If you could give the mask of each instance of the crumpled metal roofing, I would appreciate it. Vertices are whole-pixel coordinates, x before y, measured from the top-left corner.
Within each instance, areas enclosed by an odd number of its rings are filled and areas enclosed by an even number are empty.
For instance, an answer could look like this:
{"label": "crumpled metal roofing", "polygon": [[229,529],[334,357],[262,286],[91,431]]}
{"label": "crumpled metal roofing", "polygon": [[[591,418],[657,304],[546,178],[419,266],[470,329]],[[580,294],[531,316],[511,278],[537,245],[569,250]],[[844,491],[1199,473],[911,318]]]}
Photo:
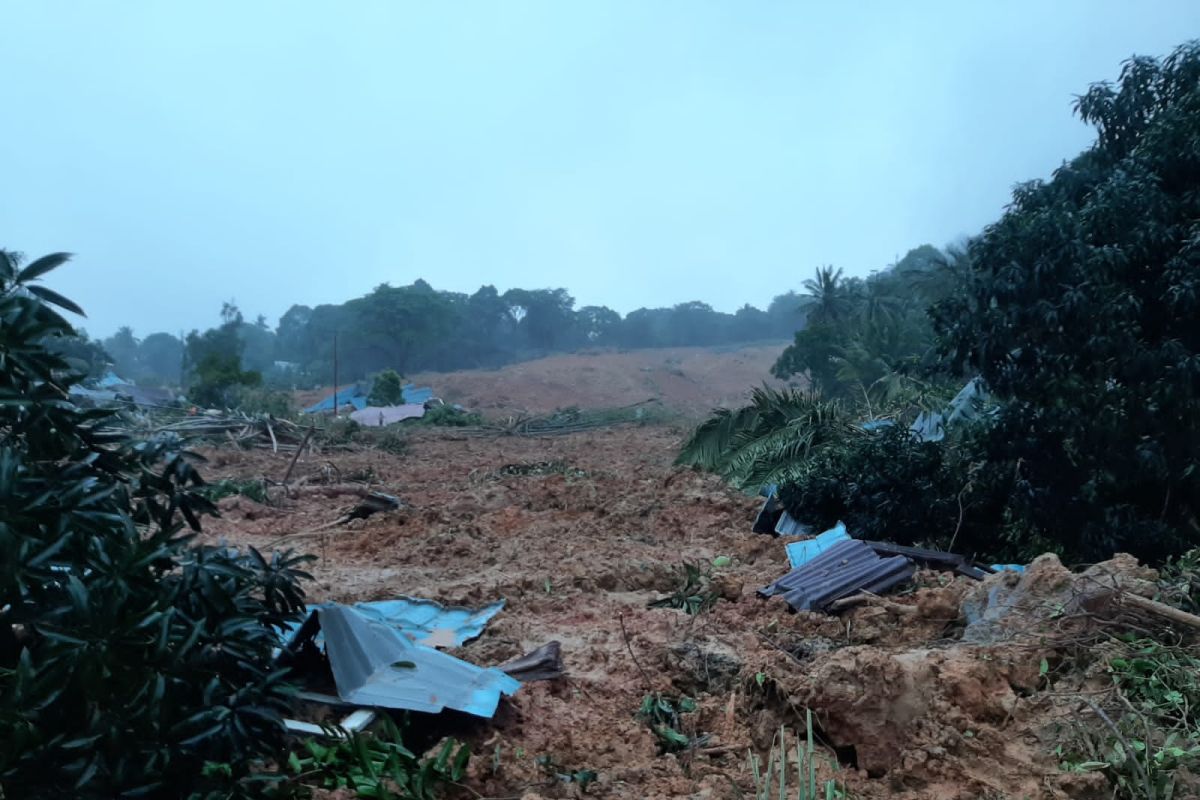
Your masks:
{"label": "crumpled metal roofing", "polygon": [[834,601],[862,591],[877,593],[885,591],[911,578],[915,571],[914,565],[904,556],[882,558],[869,546],[861,541],[850,539],[837,543],[802,566],[793,570],[757,593],[763,597],[782,596],[793,610],[824,610]]}
{"label": "crumpled metal roofing", "polygon": [[324,648],[340,698],[350,704],[437,713],[449,708],[485,718],[493,716],[502,695],[513,695],[520,687],[520,681],[495,668],[482,668],[431,648],[413,643],[393,625],[369,618],[357,609],[339,604],[316,609],[324,641]]}
{"label": "crumpled metal roofing", "polygon": [[477,609],[458,606],[446,606],[428,599],[401,596],[395,599],[357,603],[353,607],[367,617],[393,626],[415,642],[432,646],[456,647],[479,636],[492,618],[505,607],[505,600],[500,600]]}
{"label": "crumpled metal roofing", "polygon": [[786,544],[785,548],[789,561],[793,568],[802,566],[821,553],[831,548],[839,542],[851,539],[844,524],[839,521],[834,527],[819,534],[815,538]]}
{"label": "crumpled metal roofing", "polygon": [[783,507],[772,491],[766,498],[758,514],[752,527],[754,533],[775,535],[775,527],[783,512]]}

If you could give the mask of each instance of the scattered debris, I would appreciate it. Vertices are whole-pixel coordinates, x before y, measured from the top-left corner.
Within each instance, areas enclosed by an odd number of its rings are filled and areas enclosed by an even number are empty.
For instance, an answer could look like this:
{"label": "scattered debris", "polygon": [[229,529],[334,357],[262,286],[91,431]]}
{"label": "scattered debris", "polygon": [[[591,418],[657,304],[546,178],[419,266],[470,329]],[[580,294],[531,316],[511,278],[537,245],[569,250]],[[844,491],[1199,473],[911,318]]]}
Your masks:
{"label": "scattered debris", "polygon": [[856,540],[847,540],[836,544],[801,567],[795,569],[768,586],[758,590],[759,596],[766,598],[781,594],[793,610],[825,610],[835,601],[859,592],[880,593],[910,579],[916,570],[910,559],[900,556],[882,558],[866,543]]}
{"label": "scattered debris", "polygon": [[812,530],[811,526],[801,523],[794,518],[785,510],[780,515],[777,521],[774,529],[774,533],[780,536],[797,537],[807,536],[811,535]]}
{"label": "scattered debris", "polygon": [[950,570],[976,580],[982,580],[988,573],[975,565],[966,557],[948,552],[922,548],[910,547],[875,541],[865,541],[877,554],[885,556],[904,556],[920,564],[937,569]]}
{"label": "scattered debris", "polygon": [[[391,708],[436,713],[448,708],[486,718],[493,717],[502,695],[511,695],[519,689],[520,681],[495,668],[482,668],[431,648],[416,644],[392,625],[372,619],[352,607],[333,604],[315,609],[287,643],[286,654],[288,660],[301,665],[300,674],[312,677],[321,674],[315,666],[326,663],[340,701],[358,706]],[[317,701],[328,701],[328,695],[310,692],[300,697]],[[322,642],[318,645],[317,632],[322,634]]]}
{"label": "scattered debris", "polygon": [[562,659],[561,644],[557,641],[551,641],[539,648],[524,655],[496,667],[522,683],[546,680],[553,680],[565,676],[566,672]]}
{"label": "scattered debris", "polygon": [[781,503],[775,495],[772,487],[755,519],[751,531],[758,534],[775,534],[777,525],[784,511]]}
{"label": "scattered debris", "polygon": [[339,525],[344,524],[354,519],[364,519],[376,513],[397,510],[404,506],[402,501],[395,496],[376,491],[363,491],[362,496],[362,501],[354,506],[331,525]]}

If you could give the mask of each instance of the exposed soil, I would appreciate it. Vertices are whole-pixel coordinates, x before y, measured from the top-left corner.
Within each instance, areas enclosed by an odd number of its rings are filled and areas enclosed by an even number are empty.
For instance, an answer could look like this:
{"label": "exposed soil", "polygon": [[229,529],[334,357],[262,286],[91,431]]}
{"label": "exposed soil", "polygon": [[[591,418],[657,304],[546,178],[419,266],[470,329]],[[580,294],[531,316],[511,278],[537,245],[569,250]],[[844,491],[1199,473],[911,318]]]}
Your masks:
{"label": "exposed soil", "polygon": [[[557,355],[510,365],[494,370],[471,370],[443,373],[419,373],[408,378],[417,384],[432,386],[436,395],[450,402],[492,414],[543,413],[566,407],[613,408],[654,399],[673,410],[690,414],[704,413],[715,407],[740,405],[747,399],[752,388],[761,384],[782,385],[769,372],[787,342],[733,348],[677,348],[624,351],[596,351]],[[331,388],[298,393],[302,407],[329,395]]]}
{"label": "exposed soil", "polygon": [[[964,643],[963,599],[1011,580],[998,575],[985,584],[922,571],[915,587],[890,598],[896,605],[864,605],[836,616],[788,612],[782,600],[761,601],[753,592],[788,570],[782,543],[749,531],[758,500],[735,493],[717,479],[670,466],[684,431],[666,427],[629,427],[551,438],[474,438],[438,430],[414,432],[403,456],[367,451],[302,457],[295,475],[312,477],[296,498],[267,507],[239,497],[223,501],[224,516],[208,525],[206,536],[264,546],[280,540],[318,555],[311,596],[353,602],[409,594],[467,606],[504,598],[508,604],[480,638],[452,652],[477,664],[495,665],[552,640],[561,641],[569,679],[528,684],[491,719],[464,732],[475,748],[469,787],[485,797],[573,797],[578,786],[548,780],[536,759],[547,754],[566,771],[590,769],[600,773],[588,796],[622,798],[734,798],[751,789],[746,750],[765,753],[781,723],[801,732],[811,709],[822,744],[822,773],[843,780],[854,798],[1081,798],[1102,796],[1103,775],[1060,772],[1053,741],[1079,709],[1046,688],[1038,665],[1051,651],[1044,638],[993,635]],[[659,755],[654,735],[634,713],[649,690],[688,693],[699,705],[687,718],[688,733],[709,733],[705,752]],[[715,570],[722,599],[701,615],[647,607],[647,602],[673,590],[681,561],[709,564],[717,556],[730,556],[732,565]],[[355,498],[327,494],[318,480],[362,480],[405,501],[406,507],[318,533],[307,533],[338,519]],[[210,477],[280,477],[288,465],[286,455],[219,450],[210,452]]]}

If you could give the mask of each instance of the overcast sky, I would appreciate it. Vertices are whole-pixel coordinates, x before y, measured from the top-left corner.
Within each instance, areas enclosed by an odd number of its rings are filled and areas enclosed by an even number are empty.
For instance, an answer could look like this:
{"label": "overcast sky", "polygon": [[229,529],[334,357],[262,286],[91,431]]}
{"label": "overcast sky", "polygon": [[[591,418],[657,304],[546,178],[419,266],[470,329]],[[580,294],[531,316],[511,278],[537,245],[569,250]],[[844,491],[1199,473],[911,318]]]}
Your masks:
{"label": "overcast sky", "polygon": [[567,287],[580,304],[605,304],[619,311],[698,299],[722,310],[767,302],[828,262],[862,276],[920,244],[953,242],[999,216],[1014,183],[1047,174],[1092,138],[1071,113],[1072,98],[1094,81],[1115,78],[1122,60],[1135,53],[1161,55],[1200,32],[1200,1],[1145,1],[799,3],[795,2],[458,2],[62,2],[43,0],[0,4],[0,103],[5,119],[0,141],[0,246],[35,254],[64,249],[78,254],[49,284],[84,305],[93,336],[129,323],[139,335],[215,325],[221,302],[234,297],[249,318],[263,312],[273,324],[292,303],[341,302],[386,281],[398,286],[422,277],[439,289]]}

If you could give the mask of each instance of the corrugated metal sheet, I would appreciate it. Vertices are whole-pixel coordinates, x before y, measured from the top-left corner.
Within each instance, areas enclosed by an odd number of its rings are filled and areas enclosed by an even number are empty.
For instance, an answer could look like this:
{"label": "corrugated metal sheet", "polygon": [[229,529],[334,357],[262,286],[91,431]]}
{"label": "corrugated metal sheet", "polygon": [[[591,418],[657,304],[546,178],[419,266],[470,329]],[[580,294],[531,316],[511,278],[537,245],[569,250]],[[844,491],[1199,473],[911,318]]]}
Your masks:
{"label": "corrugated metal sheet", "polygon": [[425,415],[425,406],[416,402],[403,405],[380,407],[370,406],[357,410],[350,415],[351,420],[368,427],[380,427],[393,424],[410,419],[419,419]]}
{"label": "corrugated metal sheet", "polygon": [[562,661],[561,644],[557,641],[552,641],[533,651],[497,667],[523,683],[556,679],[565,675],[565,668]]}
{"label": "corrugated metal sheet", "polygon": [[490,620],[505,607],[505,601],[501,600],[477,609],[458,606],[445,606],[432,600],[408,597],[401,597],[389,600],[356,603],[353,607],[367,617],[393,626],[415,642],[431,646],[457,647],[480,635]]}
{"label": "corrugated metal sheet", "polygon": [[810,561],[821,553],[826,551],[838,543],[850,539],[849,535],[844,524],[839,521],[836,526],[811,539],[789,543],[784,546],[792,567],[799,567]]}
{"label": "corrugated metal sheet", "polygon": [[795,520],[785,509],[780,516],[775,527],[775,534],[794,537],[799,536],[808,536],[812,535],[812,527]]}
{"label": "corrugated metal sheet", "polygon": [[494,715],[501,695],[511,695],[520,688],[520,682],[499,669],[478,667],[439,651],[413,643],[392,625],[367,618],[361,611],[345,606],[334,605],[316,610],[324,637],[324,646],[340,699],[356,705],[414,710],[435,714],[449,708],[487,718]]}
{"label": "corrugated metal sheet", "polygon": [[369,388],[360,383],[356,383],[343,387],[339,387],[336,393],[332,393],[314,405],[304,409],[304,413],[310,413],[330,412],[334,411],[334,399],[336,395],[338,408],[342,408],[348,404],[353,405],[358,410],[366,407]]}
{"label": "corrugated metal sheet", "polygon": [[793,610],[825,610],[833,601],[862,591],[883,592],[911,578],[916,568],[903,556],[882,558],[863,542],[851,539],[836,544],[801,567],[795,569],[772,584],[757,591],[762,598],[781,595]]}
{"label": "corrugated metal sheet", "polygon": [[971,560],[962,555],[936,550],[898,545],[889,542],[865,541],[877,554],[885,556],[901,555],[921,564],[935,568],[952,570],[965,576],[980,580],[988,573],[973,564]]}

